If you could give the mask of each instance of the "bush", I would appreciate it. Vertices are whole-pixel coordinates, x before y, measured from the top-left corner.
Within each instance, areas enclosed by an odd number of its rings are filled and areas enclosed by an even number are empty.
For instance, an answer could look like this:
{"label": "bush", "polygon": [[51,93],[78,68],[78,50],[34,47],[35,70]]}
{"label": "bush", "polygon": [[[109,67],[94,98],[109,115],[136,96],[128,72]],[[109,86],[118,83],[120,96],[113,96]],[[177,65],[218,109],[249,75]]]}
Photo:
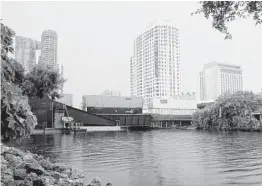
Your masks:
{"label": "bush", "polygon": [[253,92],[245,91],[239,91],[233,94],[225,94],[221,96],[215,100],[214,104],[210,105],[205,108],[194,113],[193,118],[193,124],[197,126],[200,129],[211,129],[215,128],[228,130],[242,127],[253,128],[258,126],[258,120],[250,117],[251,113],[258,110],[258,109],[262,108],[262,98],[261,94],[254,94]]}

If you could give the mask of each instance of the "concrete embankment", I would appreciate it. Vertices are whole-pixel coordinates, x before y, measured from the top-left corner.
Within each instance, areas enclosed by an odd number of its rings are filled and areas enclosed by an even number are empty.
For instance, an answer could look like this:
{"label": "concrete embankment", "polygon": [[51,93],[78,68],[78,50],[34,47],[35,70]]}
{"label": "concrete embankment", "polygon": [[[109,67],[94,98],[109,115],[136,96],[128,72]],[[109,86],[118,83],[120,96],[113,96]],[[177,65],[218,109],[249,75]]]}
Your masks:
{"label": "concrete embankment", "polygon": [[[29,151],[25,152],[15,148],[6,146],[1,143],[1,186],[14,186],[18,185],[29,186],[88,186],[102,186],[100,178],[94,178],[90,184],[86,184],[87,180],[86,174],[80,170],[71,168],[71,167],[65,164],[55,163],[51,163],[50,160],[38,155],[30,153]],[[107,183],[106,186],[112,186],[112,183]]]}
{"label": "concrete embankment", "polygon": [[[120,131],[122,130],[120,126],[89,126],[87,127],[83,126],[79,128],[81,129],[85,129],[87,133],[88,132],[105,131]],[[61,133],[62,131],[61,129],[47,128],[46,128],[44,132],[44,129],[34,129],[33,133],[31,133],[35,135],[42,134],[50,134]]]}

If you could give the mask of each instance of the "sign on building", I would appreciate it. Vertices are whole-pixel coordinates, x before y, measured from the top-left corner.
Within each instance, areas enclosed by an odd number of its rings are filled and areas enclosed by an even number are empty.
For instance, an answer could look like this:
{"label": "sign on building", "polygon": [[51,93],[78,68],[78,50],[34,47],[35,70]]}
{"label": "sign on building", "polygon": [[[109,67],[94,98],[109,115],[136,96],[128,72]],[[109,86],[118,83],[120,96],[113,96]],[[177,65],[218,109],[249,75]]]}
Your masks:
{"label": "sign on building", "polygon": [[160,103],[164,104],[167,103],[169,102],[166,100],[162,100],[161,98]]}
{"label": "sign on building", "polygon": [[72,122],[73,121],[73,117],[62,117],[62,122]]}

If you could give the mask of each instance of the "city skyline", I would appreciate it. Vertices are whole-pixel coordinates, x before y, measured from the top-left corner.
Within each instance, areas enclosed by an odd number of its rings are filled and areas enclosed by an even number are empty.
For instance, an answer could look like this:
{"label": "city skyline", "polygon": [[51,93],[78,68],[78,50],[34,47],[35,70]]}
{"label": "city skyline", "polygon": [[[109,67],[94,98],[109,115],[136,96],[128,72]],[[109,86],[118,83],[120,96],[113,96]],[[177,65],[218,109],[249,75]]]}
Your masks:
{"label": "city skyline", "polygon": [[[87,94],[99,94],[106,89],[119,90],[124,95],[129,95],[129,67],[130,57],[133,51],[133,40],[143,31],[149,23],[159,18],[174,21],[179,29],[181,38],[181,67],[183,79],[183,88],[184,92],[199,92],[197,81],[199,72],[205,63],[212,61],[241,65],[243,69],[243,82],[244,90],[248,89],[257,92],[262,89],[256,85],[256,78],[261,79],[262,76],[260,72],[262,59],[259,50],[262,46],[261,25],[255,26],[253,21],[249,19],[237,20],[229,25],[229,30],[233,36],[233,40],[224,40],[224,35],[213,28],[211,22],[205,19],[202,15],[190,16],[190,13],[196,11],[199,6],[197,2],[117,2],[104,3],[94,2],[79,2],[75,3],[65,2],[2,2],[3,18],[4,23],[15,31],[17,35],[22,35],[37,40],[43,31],[47,29],[55,30],[59,36],[58,54],[59,58],[59,63],[64,65],[64,74],[67,80],[63,91],[73,93],[76,100],[75,107],[81,103],[81,96]],[[84,22],[80,21],[75,22],[74,20],[81,20],[82,17],[86,17]],[[13,15],[14,10],[20,16],[18,17]],[[68,15],[63,12],[70,12]],[[101,14],[96,12],[104,12]]]}

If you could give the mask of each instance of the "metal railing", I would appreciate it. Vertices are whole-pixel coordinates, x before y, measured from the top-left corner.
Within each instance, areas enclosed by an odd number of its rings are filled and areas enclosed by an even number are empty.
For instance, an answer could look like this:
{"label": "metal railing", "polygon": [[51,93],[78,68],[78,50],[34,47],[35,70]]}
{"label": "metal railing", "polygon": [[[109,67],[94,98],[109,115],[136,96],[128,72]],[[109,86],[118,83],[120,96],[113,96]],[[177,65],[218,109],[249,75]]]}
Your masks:
{"label": "metal railing", "polygon": [[154,114],[169,115],[191,115],[198,109],[179,109],[163,108],[155,108],[151,109],[148,109],[148,113],[150,114]]}

